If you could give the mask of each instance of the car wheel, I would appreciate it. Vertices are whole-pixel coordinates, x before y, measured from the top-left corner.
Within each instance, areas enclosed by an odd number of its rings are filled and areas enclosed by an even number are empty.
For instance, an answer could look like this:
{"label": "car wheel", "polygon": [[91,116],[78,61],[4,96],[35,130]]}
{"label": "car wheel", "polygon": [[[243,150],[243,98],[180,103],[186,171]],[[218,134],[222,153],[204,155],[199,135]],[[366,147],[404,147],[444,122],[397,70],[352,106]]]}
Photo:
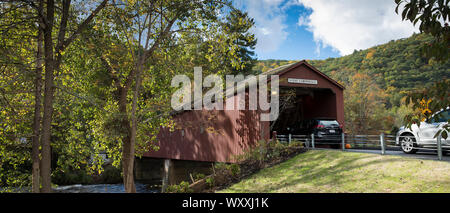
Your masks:
{"label": "car wheel", "polygon": [[402,151],[407,154],[413,154],[417,152],[416,146],[417,147],[416,141],[414,137],[415,136],[409,135],[402,135],[400,141]]}

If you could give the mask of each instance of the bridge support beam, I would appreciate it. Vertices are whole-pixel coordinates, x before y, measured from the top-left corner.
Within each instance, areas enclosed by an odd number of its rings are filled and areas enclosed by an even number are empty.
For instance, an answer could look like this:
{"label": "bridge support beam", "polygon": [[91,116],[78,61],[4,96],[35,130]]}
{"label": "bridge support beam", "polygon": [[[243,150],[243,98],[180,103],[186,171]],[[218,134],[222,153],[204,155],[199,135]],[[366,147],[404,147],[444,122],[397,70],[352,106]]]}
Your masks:
{"label": "bridge support beam", "polygon": [[164,159],[163,167],[162,182],[162,186],[161,191],[164,192],[165,192],[167,188],[170,183],[169,184],[169,179],[171,171],[171,163],[172,165],[171,159]]}

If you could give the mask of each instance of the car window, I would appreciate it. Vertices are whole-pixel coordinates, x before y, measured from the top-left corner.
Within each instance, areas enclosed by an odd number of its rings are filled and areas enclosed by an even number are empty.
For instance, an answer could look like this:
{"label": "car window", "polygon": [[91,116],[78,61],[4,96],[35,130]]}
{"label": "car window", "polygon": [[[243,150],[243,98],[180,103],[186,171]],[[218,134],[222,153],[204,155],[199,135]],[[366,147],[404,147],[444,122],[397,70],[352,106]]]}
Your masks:
{"label": "car window", "polygon": [[321,125],[328,126],[339,126],[339,123],[335,120],[321,120],[320,123]]}
{"label": "car window", "polygon": [[447,122],[450,118],[450,110],[446,110],[446,111],[441,112],[437,114],[430,119],[430,123]]}
{"label": "car window", "polygon": [[444,111],[443,119],[446,120],[443,122],[450,120],[450,110],[446,110],[448,111]]}

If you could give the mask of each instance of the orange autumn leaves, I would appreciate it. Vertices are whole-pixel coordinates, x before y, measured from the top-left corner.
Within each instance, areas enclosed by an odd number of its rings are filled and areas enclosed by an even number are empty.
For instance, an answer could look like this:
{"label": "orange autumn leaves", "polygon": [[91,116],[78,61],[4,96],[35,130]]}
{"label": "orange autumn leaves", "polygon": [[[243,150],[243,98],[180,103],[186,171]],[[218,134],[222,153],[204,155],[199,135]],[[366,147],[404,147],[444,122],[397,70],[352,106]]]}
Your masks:
{"label": "orange autumn leaves", "polygon": [[426,117],[430,116],[432,112],[429,108],[429,105],[432,100],[432,99],[425,100],[427,99],[423,98],[421,98],[423,99],[419,102],[420,106],[418,109],[422,112],[420,113],[425,117],[421,120],[423,121],[427,118]]}

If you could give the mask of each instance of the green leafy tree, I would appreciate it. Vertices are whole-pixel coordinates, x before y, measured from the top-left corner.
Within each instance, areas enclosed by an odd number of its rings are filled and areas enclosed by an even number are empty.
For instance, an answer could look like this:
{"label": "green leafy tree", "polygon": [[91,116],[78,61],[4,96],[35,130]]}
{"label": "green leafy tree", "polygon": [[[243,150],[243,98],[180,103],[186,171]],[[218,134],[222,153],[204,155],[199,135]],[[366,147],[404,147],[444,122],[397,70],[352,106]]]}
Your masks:
{"label": "green leafy tree", "polygon": [[[115,165],[121,164],[125,188],[127,192],[135,192],[133,173],[134,156],[138,156],[152,148],[157,149],[153,144],[161,126],[173,127],[173,123],[170,118],[171,106],[169,101],[174,88],[170,88],[170,83],[173,76],[186,73],[191,74],[194,66],[204,66],[206,73],[211,72],[227,73],[233,70],[239,71],[248,66],[245,57],[236,53],[240,48],[246,46],[234,41],[241,37],[242,32],[226,29],[228,15],[222,17],[218,14],[228,14],[226,8],[231,8],[231,3],[227,1],[129,1],[106,9],[102,12],[96,21],[91,34],[84,36],[91,55],[99,60],[90,63],[95,64],[98,78],[85,79],[100,82],[98,91],[103,94],[101,108],[94,117],[90,124],[100,145],[109,152],[115,161]],[[231,26],[252,24],[251,19],[241,13],[241,23],[235,21]],[[93,75],[84,75],[88,77]]]}
{"label": "green leafy tree", "polygon": [[[227,16],[227,20],[223,27],[226,35],[228,35],[227,43],[231,42],[234,44],[229,46],[235,46],[237,50],[228,52],[232,56],[226,57],[231,59],[229,64],[228,62],[228,67],[235,70],[236,72],[244,74],[255,74],[252,69],[256,61],[255,56],[254,49],[257,42],[255,35],[249,32],[250,28],[254,26],[254,19],[248,18],[248,14],[242,12],[238,10],[234,10]],[[237,64],[233,64],[233,60],[237,58],[238,59]]]}
{"label": "green leafy tree", "polygon": [[[42,125],[41,140],[41,156],[40,170],[42,187],[41,192],[51,192],[51,133],[53,108],[55,72],[59,71],[63,56],[67,48],[89,24],[92,20],[106,5],[109,0],[104,0],[79,24],[76,22],[69,25],[71,7],[73,6],[71,0],[64,0],[61,2],[56,2],[53,0],[49,0],[44,3],[43,1],[39,2],[46,7],[38,7],[38,17],[45,27],[41,28],[43,36],[45,74],[44,79],[44,92]],[[67,36],[68,32],[70,28],[75,30]],[[62,9],[60,14],[56,8],[59,6]],[[59,24],[55,24],[59,17]],[[57,35],[55,40],[54,33]],[[34,8],[35,6],[31,3]]]}
{"label": "green leafy tree", "polygon": [[419,22],[419,28],[421,32],[428,33],[434,37],[433,41],[429,42],[424,45],[424,50],[427,56],[436,58],[439,61],[447,61],[450,56],[449,47],[450,49],[450,27],[448,23],[450,19],[450,11],[449,0],[394,0],[397,5],[395,12],[399,14],[399,8],[403,7],[401,14],[403,20],[408,20],[415,25]]}
{"label": "green leafy tree", "polygon": [[[175,88],[170,87],[171,78],[177,74],[191,74],[194,66],[204,66],[204,74],[215,73],[222,75],[232,73],[248,73],[252,66],[255,37],[248,32],[254,22],[246,14],[231,7],[231,3],[227,1],[126,1],[114,1],[112,6],[103,1],[98,4],[91,2],[84,4],[64,0],[60,1],[26,1],[6,2],[1,6],[3,18],[0,22],[2,31],[1,62],[2,73],[0,80],[2,87],[0,122],[2,129],[0,149],[2,153],[1,166],[2,184],[13,185],[28,184],[30,167],[33,162],[33,192],[50,192],[50,177],[75,170],[84,170],[89,173],[102,171],[103,160],[100,153],[106,152],[114,161],[114,166],[122,166],[124,181],[127,191],[135,191],[132,175],[133,159],[147,151],[159,148],[153,144],[161,126],[175,128],[171,118],[170,96]],[[39,172],[43,177],[39,181]],[[41,180],[43,188],[39,190]],[[82,13],[82,18],[75,18]],[[47,90],[40,90],[44,85]]]}
{"label": "green leafy tree", "polygon": [[[42,74],[42,58],[43,54],[42,43],[43,34],[38,33],[38,26],[35,22],[36,11],[26,3],[22,2],[0,2],[0,9],[1,13],[0,28],[1,34],[0,39],[1,43],[0,48],[0,66],[3,68],[0,76],[1,87],[0,91],[1,97],[0,105],[2,106],[0,111],[2,116],[0,120],[2,138],[0,140],[0,148],[2,152],[0,185],[19,186],[29,185],[30,181],[30,173],[28,168],[31,163],[31,156],[33,159],[33,174],[31,181],[33,184],[33,192],[39,192],[39,143],[41,84]],[[34,120],[32,111],[34,105]]]}
{"label": "green leafy tree", "polygon": [[[34,80],[27,82],[34,82],[34,118],[32,122],[33,132],[32,139],[33,179],[33,192],[51,192],[51,137],[53,113],[54,91],[54,81],[62,63],[62,59],[66,49],[88,25],[93,18],[100,10],[106,6],[107,0],[105,0],[95,6],[93,2],[87,6],[80,2],[73,2],[69,0],[56,1],[52,0],[42,1],[9,1],[1,2],[2,15],[12,17],[4,20],[3,30],[9,34],[25,36],[29,51],[28,58],[33,58],[32,66],[35,73]],[[78,14],[86,18],[83,19],[77,19]],[[41,86],[44,86],[43,96],[41,93]],[[25,65],[26,59],[19,62]],[[40,100],[42,96],[44,100],[41,104]],[[43,185],[39,191],[39,183]],[[91,13],[84,11],[92,9]],[[41,108],[44,112],[41,118]],[[27,83],[26,79],[21,83]],[[11,38],[5,38],[6,41]]]}

